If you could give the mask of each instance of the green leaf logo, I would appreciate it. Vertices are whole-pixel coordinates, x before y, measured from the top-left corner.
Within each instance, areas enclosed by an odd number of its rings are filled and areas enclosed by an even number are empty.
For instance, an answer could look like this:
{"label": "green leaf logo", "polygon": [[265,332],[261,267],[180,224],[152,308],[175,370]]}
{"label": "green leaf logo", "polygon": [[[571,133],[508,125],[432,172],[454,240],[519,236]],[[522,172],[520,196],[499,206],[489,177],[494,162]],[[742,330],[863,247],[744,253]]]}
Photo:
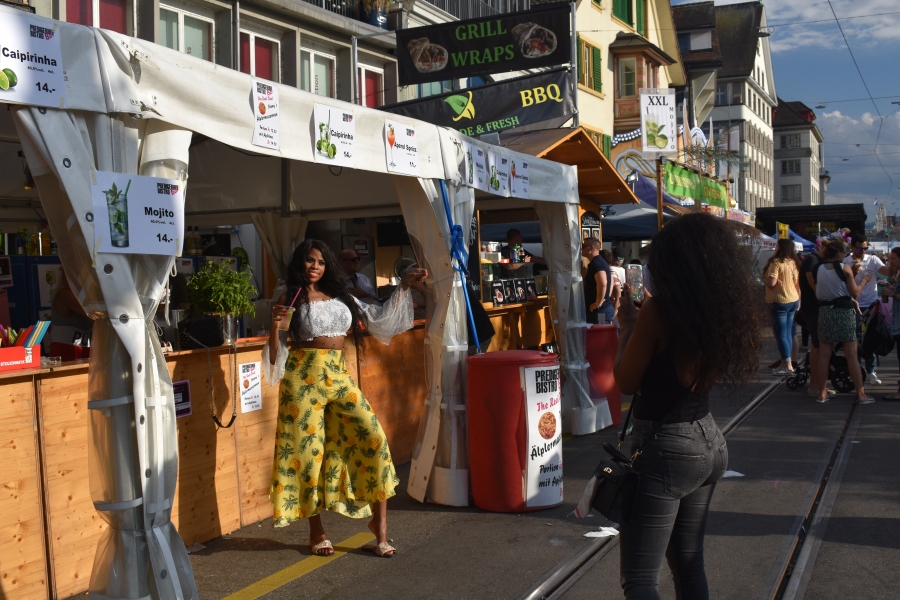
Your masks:
{"label": "green leaf logo", "polygon": [[455,122],[463,118],[473,119],[475,115],[475,108],[472,102],[472,93],[468,91],[468,97],[461,95],[456,95],[448,97],[444,101],[449,104],[452,109],[458,116],[452,119]]}

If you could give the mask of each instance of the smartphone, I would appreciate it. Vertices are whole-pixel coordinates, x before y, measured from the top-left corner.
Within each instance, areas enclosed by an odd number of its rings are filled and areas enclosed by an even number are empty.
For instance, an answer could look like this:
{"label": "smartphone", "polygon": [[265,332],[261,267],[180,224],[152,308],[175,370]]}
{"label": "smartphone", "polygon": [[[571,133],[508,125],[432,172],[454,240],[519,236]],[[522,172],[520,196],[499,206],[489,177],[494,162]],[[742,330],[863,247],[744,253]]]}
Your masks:
{"label": "smartphone", "polygon": [[641,265],[626,265],[626,275],[627,283],[631,290],[632,301],[637,302],[642,302],[645,298],[643,278],[643,269]]}

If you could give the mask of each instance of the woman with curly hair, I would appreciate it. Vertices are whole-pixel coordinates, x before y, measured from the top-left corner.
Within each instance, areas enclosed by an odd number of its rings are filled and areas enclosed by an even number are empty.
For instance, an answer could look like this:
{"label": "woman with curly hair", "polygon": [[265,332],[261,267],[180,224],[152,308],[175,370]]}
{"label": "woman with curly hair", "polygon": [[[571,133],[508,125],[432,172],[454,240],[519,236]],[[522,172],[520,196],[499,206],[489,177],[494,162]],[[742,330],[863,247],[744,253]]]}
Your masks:
{"label": "woman with curly hair", "polygon": [[[308,517],[310,524],[310,548],[313,553],[324,557],[333,554],[333,546],[327,538],[319,514],[323,508],[353,518],[373,517],[368,526],[376,537],[377,545],[365,547],[382,557],[392,557],[396,550],[387,541],[386,500],[395,494],[396,476],[385,434],[365,397],[346,371],[342,349],[348,330],[359,346],[363,329],[386,345],[392,336],[412,328],[413,310],[409,285],[423,280],[428,272],[419,269],[409,270],[385,306],[363,304],[348,292],[345,274],[332,250],[320,240],[306,240],[295,251],[288,269],[287,293],[276,302],[269,341],[262,355],[267,380],[272,385],[280,381],[279,407],[270,498],[274,505],[274,524],[277,528]],[[291,318],[287,333],[278,329],[285,318]],[[294,312],[284,305],[293,298]],[[285,343],[289,333],[290,349]]]}
{"label": "woman with curly hair", "polygon": [[704,563],[703,546],[709,505],[715,484],[727,467],[728,453],[725,441],[709,411],[709,391],[718,381],[733,388],[744,385],[758,368],[762,300],[751,268],[752,258],[748,245],[741,245],[739,225],[700,212],[676,218],[653,237],[648,266],[653,278],[653,296],[645,300],[638,312],[630,302],[623,303],[619,313],[620,335],[614,373],[618,387],[625,394],[641,393],[633,400],[632,454],[639,453],[633,463],[641,478],[632,519],[621,527],[621,581],[627,599],[658,599],[659,572],[665,556],[672,571],[678,598],[709,599]]}

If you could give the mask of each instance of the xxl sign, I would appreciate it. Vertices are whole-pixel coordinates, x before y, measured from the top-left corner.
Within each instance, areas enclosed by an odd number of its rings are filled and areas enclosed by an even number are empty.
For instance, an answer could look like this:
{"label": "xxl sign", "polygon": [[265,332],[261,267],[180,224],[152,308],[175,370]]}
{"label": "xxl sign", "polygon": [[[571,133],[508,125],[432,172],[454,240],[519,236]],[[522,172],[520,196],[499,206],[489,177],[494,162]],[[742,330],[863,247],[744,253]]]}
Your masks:
{"label": "xxl sign", "polygon": [[473,76],[552,66],[570,62],[570,10],[568,4],[489,17],[396,31],[400,86],[437,81],[467,78]]}
{"label": "xxl sign", "polygon": [[574,112],[574,106],[571,82],[564,68],[540,74],[431,97],[382,108],[383,110],[458,130],[466,135],[476,136],[546,121],[557,120],[557,127],[570,118]]}

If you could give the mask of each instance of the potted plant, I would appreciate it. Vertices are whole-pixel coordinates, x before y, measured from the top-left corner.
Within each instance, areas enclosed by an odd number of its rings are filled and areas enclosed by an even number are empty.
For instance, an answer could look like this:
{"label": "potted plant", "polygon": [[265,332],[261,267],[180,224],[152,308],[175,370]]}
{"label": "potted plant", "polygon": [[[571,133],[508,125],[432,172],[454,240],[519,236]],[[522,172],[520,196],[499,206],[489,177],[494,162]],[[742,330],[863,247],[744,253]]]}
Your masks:
{"label": "potted plant", "polygon": [[237,337],[235,319],[245,314],[255,317],[255,304],[249,299],[258,292],[250,282],[251,274],[249,267],[241,272],[234,271],[224,262],[207,261],[191,278],[187,286],[191,305],[191,313],[222,316],[226,339],[233,342]]}
{"label": "potted plant", "polygon": [[359,20],[379,28],[387,29],[387,8],[390,0],[359,0],[358,6],[359,16]]}

